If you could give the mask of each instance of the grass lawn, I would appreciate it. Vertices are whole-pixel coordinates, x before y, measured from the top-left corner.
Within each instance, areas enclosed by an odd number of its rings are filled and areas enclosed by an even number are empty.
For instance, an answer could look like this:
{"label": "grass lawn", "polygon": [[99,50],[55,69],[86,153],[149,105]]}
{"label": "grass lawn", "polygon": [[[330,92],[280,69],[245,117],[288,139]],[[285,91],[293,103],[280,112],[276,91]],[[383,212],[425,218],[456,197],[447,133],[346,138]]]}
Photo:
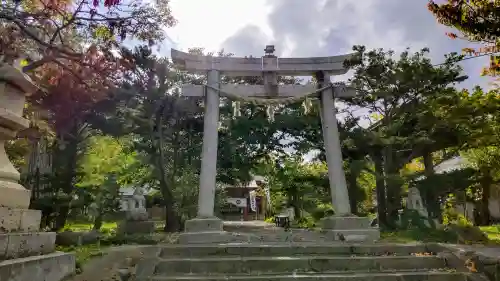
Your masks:
{"label": "grass lawn", "polygon": [[[88,231],[92,229],[93,225],[92,223],[86,222],[68,222],[64,229],[66,230],[70,230],[75,232],[80,231]],[[117,224],[116,220],[111,222],[103,222],[102,228],[100,229],[105,231],[108,230],[113,230],[117,228]]]}
{"label": "grass lawn", "polygon": [[[394,243],[422,242],[432,242],[453,243],[457,243],[457,237],[449,233],[443,231],[437,230],[426,230],[412,229],[410,230],[405,230],[390,232],[385,231],[381,233],[381,240],[385,242]],[[491,243],[496,245],[500,244],[500,225],[495,225],[491,226],[483,226],[479,227],[487,236]]]}
{"label": "grass lawn", "polygon": [[479,228],[487,235],[489,239],[495,242],[500,242],[500,225],[494,225],[490,226],[483,226]]}

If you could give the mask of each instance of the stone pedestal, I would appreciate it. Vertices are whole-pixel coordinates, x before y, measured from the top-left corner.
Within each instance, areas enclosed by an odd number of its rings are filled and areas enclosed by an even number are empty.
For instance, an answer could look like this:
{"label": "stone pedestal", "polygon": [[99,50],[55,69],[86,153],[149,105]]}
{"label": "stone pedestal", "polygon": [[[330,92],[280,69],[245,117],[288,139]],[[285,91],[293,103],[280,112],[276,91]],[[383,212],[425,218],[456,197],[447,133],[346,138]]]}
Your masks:
{"label": "stone pedestal", "polygon": [[370,220],[368,217],[346,216],[332,216],[321,219],[322,232],[330,236],[335,240],[354,241],[352,242],[373,241],[380,239],[380,233],[379,229],[370,226]]}
{"label": "stone pedestal", "polygon": [[118,226],[118,232],[122,234],[128,234],[126,235],[135,234],[149,234],[154,233],[156,227],[154,221],[130,221],[126,220],[121,222],[120,222]]}
{"label": "stone pedestal", "polygon": [[252,236],[239,233],[232,233],[223,230],[223,221],[216,217],[210,217],[206,218],[196,218],[185,222],[185,232],[181,233],[179,237],[179,244],[210,244],[231,243],[258,242],[256,241],[250,241]]}
{"label": "stone pedestal", "polygon": [[[129,210],[126,215],[126,219],[118,225],[118,232],[122,234],[128,234],[126,235],[135,234],[150,234],[154,232],[156,227],[154,221],[148,221],[148,213],[146,209],[138,207],[140,208],[134,208]],[[134,199],[140,201],[139,197]],[[134,206],[137,204],[133,204]]]}
{"label": "stone pedestal", "polygon": [[28,127],[30,122],[22,117],[26,94],[32,93],[38,90],[21,72],[11,66],[1,64],[0,69],[0,281],[58,281],[75,272],[75,257],[70,254],[55,252],[55,244],[56,234],[48,232],[39,232],[41,216],[41,211],[28,209],[30,202],[30,191],[17,183],[20,177],[19,173],[14,167],[8,158],[4,146],[6,141],[15,137],[18,131]]}

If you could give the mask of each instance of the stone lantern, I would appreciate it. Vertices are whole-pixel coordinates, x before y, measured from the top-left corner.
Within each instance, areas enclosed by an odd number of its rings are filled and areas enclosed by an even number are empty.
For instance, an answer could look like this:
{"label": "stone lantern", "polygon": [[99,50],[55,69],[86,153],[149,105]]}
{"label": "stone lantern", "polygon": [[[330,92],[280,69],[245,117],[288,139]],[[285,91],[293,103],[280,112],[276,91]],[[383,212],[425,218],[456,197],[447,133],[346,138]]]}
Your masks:
{"label": "stone lantern", "polygon": [[5,281],[59,281],[75,272],[75,258],[72,254],[55,252],[55,246],[56,232],[40,232],[41,211],[29,209],[31,192],[18,183],[20,174],[13,165],[6,154],[5,145],[7,141],[15,138],[18,132],[29,127],[29,121],[22,117],[26,96],[39,90],[28,77],[17,69],[7,64],[0,64],[0,280]]}
{"label": "stone lantern", "polygon": [[30,80],[28,77],[12,66],[3,64],[0,68],[0,191],[2,195],[0,198],[0,207],[7,207],[23,209],[28,209],[30,201],[30,191],[19,184],[20,174],[12,164],[8,158],[5,149],[5,144],[8,140],[16,138],[16,133],[29,127],[29,121],[23,118],[23,110],[25,105],[26,95],[34,93],[39,90]]}

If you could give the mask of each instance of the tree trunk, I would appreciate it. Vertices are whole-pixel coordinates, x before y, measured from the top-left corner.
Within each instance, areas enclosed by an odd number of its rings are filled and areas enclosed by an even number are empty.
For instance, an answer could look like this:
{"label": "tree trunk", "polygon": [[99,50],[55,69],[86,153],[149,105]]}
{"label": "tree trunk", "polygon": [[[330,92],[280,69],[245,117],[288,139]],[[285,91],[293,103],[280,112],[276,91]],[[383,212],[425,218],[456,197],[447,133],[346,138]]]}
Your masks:
{"label": "tree trunk", "polygon": [[[180,222],[179,216],[174,207],[174,200],[172,191],[167,178],[167,173],[165,167],[165,154],[163,148],[164,144],[163,131],[163,116],[170,98],[167,96],[162,100],[160,105],[155,113],[155,126],[158,133],[158,141],[155,143],[154,130],[151,135],[152,144],[157,143],[155,150],[160,154],[155,157],[157,161],[155,161],[160,182],[160,189],[164,200],[166,217],[164,232],[176,232],[180,230],[179,222]],[[174,110],[174,107],[169,109]]]}
{"label": "tree trunk", "polygon": [[350,172],[347,176],[348,188],[348,193],[350,204],[350,209],[351,214],[356,215],[358,214],[358,208],[357,210],[358,200],[358,190],[357,179],[359,175],[356,171],[358,170],[353,168],[353,163],[350,163]]}
{"label": "tree trunk", "polygon": [[376,186],[377,206],[377,211],[379,226],[382,227],[387,227],[387,218],[386,197],[386,193],[384,181],[384,177],[383,162],[381,154],[377,152],[373,155],[372,155],[375,167]]}
{"label": "tree trunk", "polygon": [[[433,188],[426,188],[423,195],[424,202],[427,208],[430,218],[437,219],[440,217],[441,212],[441,207],[438,200],[437,201],[436,190]],[[426,149],[423,154],[424,170],[424,174],[428,180],[429,179],[432,178],[435,173],[434,170],[434,165],[432,155],[433,154]]]}
{"label": "tree trunk", "polygon": [[101,229],[103,222],[103,215],[101,211],[99,211],[97,216],[95,217],[93,225],[93,230],[99,231]]}
{"label": "tree trunk", "polygon": [[58,209],[58,213],[56,218],[55,219],[55,224],[53,228],[54,231],[58,231],[62,229],[63,229],[66,224],[67,219],[69,214],[69,207],[65,205],[63,206],[62,206]]}
{"label": "tree trunk", "polygon": [[389,227],[394,229],[397,225],[399,218],[399,211],[401,208],[401,188],[400,184],[396,180],[396,178],[399,174],[397,167],[394,163],[394,157],[393,152],[392,145],[387,145],[384,149],[384,169],[386,190],[387,206],[387,222]]}
{"label": "tree trunk", "polygon": [[[57,163],[54,163],[55,168],[59,171],[58,178],[56,183],[51,183],[58,185],[56,190],[60,190],[68,197],[63,200],[62,206],[59,206],[54,228],[56,231],[64,228],[69,214],[70,208],[71,195],[73,191],[76,175],[78,155],[78,148],[80,140],[79,135],[80,129],[81,129],[79,125],[74,125],[69,134],[65,134],[66,138],[66,142],[63,147],[57,147],[54,151],[57,155],[53,155],[53,159],[58,159]],[[59,146],[61,144],[55,143]]]}
{"label": "tree trunk", "polygon": [[480,181],[481,189],[482,187],[481,206],[481,224],[484,225],[490,225],[491,219],[491,217],[489,209],[489,200],[491,192],[491,186],[493,182],[493,180],[490,174],[489,170],[483,170],[482,173],[482,177]]}

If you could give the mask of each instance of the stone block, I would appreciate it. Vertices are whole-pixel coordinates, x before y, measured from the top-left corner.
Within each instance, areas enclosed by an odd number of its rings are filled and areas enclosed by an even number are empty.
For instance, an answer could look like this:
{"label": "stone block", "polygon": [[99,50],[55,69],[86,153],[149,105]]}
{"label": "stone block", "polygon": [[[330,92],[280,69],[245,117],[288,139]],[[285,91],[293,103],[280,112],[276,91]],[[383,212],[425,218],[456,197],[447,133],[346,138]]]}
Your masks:
{"label": "stone block", "polygon": [[9,236],[5,234],[0,234],[0,261],[5,259],[6,256],[9,239]]}
{"label": "stone block", "polygon": [[125,234],[149,234],[154,232],[156,228],[156,225],[154,221],[130,221],[126,220],[121,222],[118,226],[118,233]]}
{"label": "stone block", "polygon": [[207,231],[205,232],[184,232],[179,235],[179,244],[209,244],[232,243],[240,243],[257,242],[261,242],[257,236],[249,234],[233,233],[222,231]]}
{"label": "stone block", "polygon": [[185,222],[185,231],[188,232],[218,232],[216,231],[222,232],[223,230],[223,221],[216,217],[212,217],[214,218],[196,218],[189,220]]}
{"label": "stone block", "polygon": [[20,230],[30,232],[34,232],[40,230],[41,216],[41,211],[37,210],[24,209],[21,214],[20,229]]}
{"label": "stone block", "polygon": [[101,235],[98,231],[93,230],[91,231],[79,232],[67,231],[61,232],[57,234],[56,241],[56,245],[69,246],[76,246],[89,244],[94,243],[98,241]]}
{"label": "stone block", "polygon": [[[0,234],[0,251],[4,248],[4,252],[0,252],[0,260],[5,260],[51,253],[55,250],[55,241],[56,233],[50,232],[41,232],[37,233],[16,233]],[[6,243],[6,247],[2,247],[2,243]]]}
{"label": "stone block", "polygon": [[0,207],[12,208],[21,209],[28,209],[29,207],[31,195],[31,191],[26,189],[18,183],[5,181],[0,181],[0,188],[1,192],[0,201]]}
{"label": "stone block", "polygon": [[37,210],[24,209],[20,209],[5,207],[0,207],[0,233],[11,232],[30,232],[39,230],[41,218],[41,211]]}
{"label": "stone block", "polygon": [[0,281],[60,281],[64,278],[75,273],[75,257],[71,254],[56,252],[51,254],[1,261],[0,264]]}
{"label": "stone block", "polygon": [[348,242],[356,242],[375,241],[380,239],[380,230],[372,228],[368,228],[366,229],[361,229],[339,230],[322,230],[321,233],[323,234],[327,241],[342,240]]}
{"label": "stone block", "polygon": [[344,271],[348,272],[359,271],[363,272],[376,271],[406,271],[417,268],[436,269],[440,269],[445,268],[444,260],[436,257],[428,256],[406,256],[366,257],[313,256],[290,256],[286,258],[262,256],[246,257],[233,256],[231,257],[224,256],[202,259],[193,259],[183,258],[160,260],[157,265],[155,273],[159,275],[168,276],[184,274],[238,274],[243,272],[252,275],[257,275],[275,273],[294,272],[298,273],[317,272],[339,272]]}
{"label": "stone block", "polygon": [[146,209],[133,209],[127,212],[126,213],[126,220],[133,221],[144,221],[148,220],[149,216],[149,215]]}
{"label": "stone block", "polygon": [[371,228],[370,224],[371,222],[368,217],[358,217],[352,216],[348,217],[336,216],[332,216],[321,219],[320,223],[323,229],[345,230],[352,229],[360,229]]}

